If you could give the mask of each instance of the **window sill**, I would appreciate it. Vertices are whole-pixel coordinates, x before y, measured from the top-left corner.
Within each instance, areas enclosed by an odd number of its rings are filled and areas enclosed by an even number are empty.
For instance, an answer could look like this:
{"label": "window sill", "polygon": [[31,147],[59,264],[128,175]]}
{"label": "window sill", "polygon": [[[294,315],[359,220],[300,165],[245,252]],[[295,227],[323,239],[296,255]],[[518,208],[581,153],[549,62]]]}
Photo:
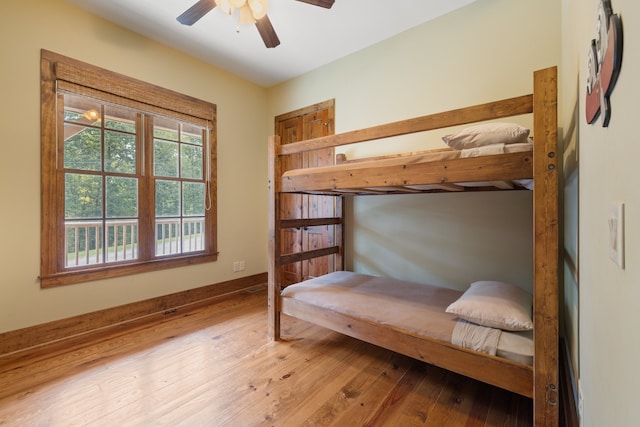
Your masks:
{"label": "window sill", "polygon": [[40,276],[41,288],[47,288],[80,283],[124,276],[134,274],[197,264],[217,261],[218,253],[213,254],[205,254],[166,258],[144,262],[95,267],[94,269],[70,270],[58,273]]}

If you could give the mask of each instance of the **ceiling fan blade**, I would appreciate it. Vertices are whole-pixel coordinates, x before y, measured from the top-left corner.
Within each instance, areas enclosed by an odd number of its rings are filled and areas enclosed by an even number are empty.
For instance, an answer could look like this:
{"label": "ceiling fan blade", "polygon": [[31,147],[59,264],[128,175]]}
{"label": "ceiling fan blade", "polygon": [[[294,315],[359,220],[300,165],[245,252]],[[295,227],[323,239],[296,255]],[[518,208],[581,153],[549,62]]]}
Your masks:
{"label": "ceiling fan blade", "polygon": [[280,41],[267,15],[264,16],[264,17],[256,21],[256,25],[257,29],[265,44],[266,48],[273,48],[279,45]]}
{"label": "ceiling fan blade", "polygon": [[298,1],[309,4],[329,9],[334,5],[335,0],[298,0]]}
{"label": "ceiling fan blade", "polygon": [[215,0],[200,0],[176,18],[181,24],[186,25],[192,25],[217,6]]}

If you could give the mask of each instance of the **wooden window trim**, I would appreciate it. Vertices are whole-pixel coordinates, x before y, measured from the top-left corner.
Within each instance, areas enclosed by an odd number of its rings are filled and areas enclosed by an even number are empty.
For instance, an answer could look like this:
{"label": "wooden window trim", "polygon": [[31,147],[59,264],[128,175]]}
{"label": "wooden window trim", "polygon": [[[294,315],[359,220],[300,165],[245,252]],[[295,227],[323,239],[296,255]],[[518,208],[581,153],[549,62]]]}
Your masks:
{"label": "wooden window trim", "polygon": [[[216,170],[217,134],[216,105],[88,64],[42,49],[41,54],[41,174],[42,181],[41,202],[41,287],[49,287],[83,282],[208,262],[217,260],[217,175]],[[187,254],[123,264],[103,265],[66,270],[59,265],[59,255],[64,248],[60,238],[60,218],[64,218],[64,204],[60,202],[60,182],[57,178],[57,123],[59,119],[56,106],[58,89],[71,91],[78,94],[97,97],[105,101],[117,100],[121,104],[152,113],[158,113],[179,120],[188,121],[209,129],[210,198],[210,209],[204,217],[208,240],[205,251],[194,254]]]}

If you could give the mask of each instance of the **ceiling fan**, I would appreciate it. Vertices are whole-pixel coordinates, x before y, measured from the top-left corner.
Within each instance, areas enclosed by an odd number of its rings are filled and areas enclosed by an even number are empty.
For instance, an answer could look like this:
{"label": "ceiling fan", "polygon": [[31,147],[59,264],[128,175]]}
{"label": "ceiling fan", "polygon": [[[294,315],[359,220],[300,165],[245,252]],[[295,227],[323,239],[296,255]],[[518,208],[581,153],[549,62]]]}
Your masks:
{"label": "ceiling fan", "polygon": [[[273,48],[279,45],[280,41],[266,13],[268,6],[267,0],[200,0],[176,18],[183,25],[192,25],[217,6],[227,13],[231,15],[236,8],[239,12],[239,24],[251,23],[255,23],[257,29],[267,48]],[[335,0],[296,0],[304,3],[329,9],[333,6]]]}

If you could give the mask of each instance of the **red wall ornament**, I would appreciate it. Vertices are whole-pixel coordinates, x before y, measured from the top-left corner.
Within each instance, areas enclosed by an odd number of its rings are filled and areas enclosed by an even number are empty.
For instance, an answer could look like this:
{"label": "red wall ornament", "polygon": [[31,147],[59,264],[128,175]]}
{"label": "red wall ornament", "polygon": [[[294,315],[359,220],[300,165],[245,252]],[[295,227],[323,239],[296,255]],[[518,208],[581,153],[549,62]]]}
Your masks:
{"label": "red wall ornament", "polygon": [[622,23],[619,14],[613,14],[610,0],[601,0],[598,9],[597,37],[592,39],[588,56],[588,63],[589,73],[587,79],[587,86],[585,102],[586,117],[587,123],[592,124],[602,115],[602,126],[607,128],[611,115],[610,96],[616,83],[620,71],[622,60],[623,42]]}

